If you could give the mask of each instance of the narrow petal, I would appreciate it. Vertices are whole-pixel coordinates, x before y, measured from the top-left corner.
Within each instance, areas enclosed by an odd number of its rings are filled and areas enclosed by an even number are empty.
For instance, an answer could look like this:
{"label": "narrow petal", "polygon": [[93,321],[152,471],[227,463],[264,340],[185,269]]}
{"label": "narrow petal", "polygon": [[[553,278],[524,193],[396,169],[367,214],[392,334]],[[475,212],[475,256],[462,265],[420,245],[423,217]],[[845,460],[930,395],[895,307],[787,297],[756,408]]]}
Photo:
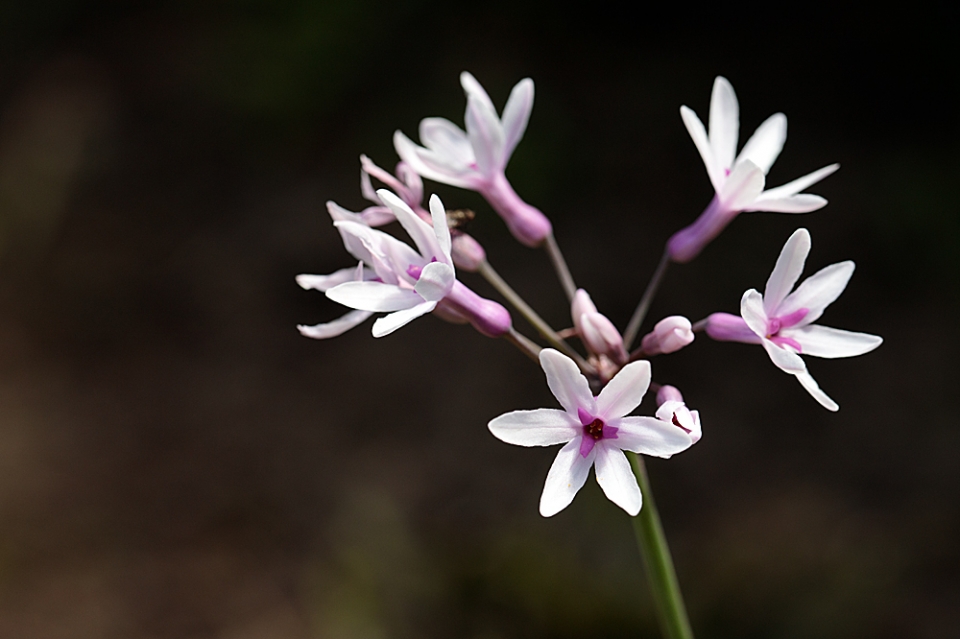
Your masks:
{"label": "narrow petal", "polygon": [[421,274],[415,286],[415,290],[424,300],[437,302],[449,293],[453,285],[455,278],[454,269],[447,264],[439,262],[431,262],[423,267]]}
{"label": "narrow petal", "polygon": [[780,307],[783,314],[789,314],[801,308],[808,308],[808,313],[800,323],[801,327],[813,323],[820,317],[827,306],[836,300],[846,287],[855,269],[855,263],[849,260],[825,267],[803,281],[797,289],[784,300]]}
{"label": "narrow petal", "polygon": [[763,298],[759,292],[754,289],[750,289],[743,294],[741,301],[741,316],[749,328],[760,338],[764,338],[767,333],[767,324],[768,318],[763,309]]}
{"label": "narrow petal", "polygon": [[765,181],[763,171],[750,160],[743,160],[736,164],[724,183],[722,189],[718,192],[718,196],[728,210],[738,212],[750,207],[763,190]]}
{"label": "narrow petal", "polygon": [[631,516],[635,516],[639,513],[642,503],[642,497],[638,484],[627,459],[623,452],[615,446],[601,444],[596,447],[595,473],[597,481],[607,498],[627,512]]}
{"label": "narrow petal", "polygon": [[494,110],[474,97],[469,96],[465,119],[467,134],[476,159],[476,166],[479,173],[488,177],[504,168],[506,163],[503,156],[504,142],[504,130]]}
{"label": "narrow petal", "polygon": [[511,444],[523,446],[545,446],[568,442],[582,433],[582,426],[565,411],[554,409],[536,409],[515,411],[504,414],[488,422],[488,428],[493,435],[502,441]]}
{"label": "narrow petal", "polygon": [[346,282],[326,291],[326,296],[336,302],[355,309],[376,312],[388,312],[411,308],[420,304],[425,300],[415,291],[408,289],[404,289],[394,285],[377,282]]}
{"label": "narrow petal", "polygon": [[786,329],[782,331],[782,335],[795,339],[802,347],[802,354],[825,358],[837,358],[857,356],[871,351],[878,347],[883,341],[880,336],[816,325],[810,325],[797,329]]}
{"label": "narrow petal", "polygon": [[377,193],[383,203],[391,209],[400,223],[413,240],[420,253],[426,260],[443,255],[437,240],[437,235],[431,225],[426,222],[413,212],[411,208],[392,192],[381,188]]}
{"label": "narrow petal", "polygon": [[314,290],[325,291],[333,287],[346,282],[356,281],[357,267],[343,268],[329,275],[320,275],[302,274],[296,276],[296,282],[305,290]]}
{"label": "narrow petal", "polygon": [[721,170],[733,168],[739,132],[739,108],[737,99],[732,86],[726,78],[718,76],[714,83],[711,96],[709,122],[709,140],[714,153],[715,165]]}
{"label": "narrow petal", "polygon": [[380,318],[375,321],[372,329],[372,333],[374,337],[378,338],[389,334],[413,320],[433,310],[436,306],[436,302],[425,302],[413,307],[395,312]]}
{"label": "narrow petal", "polygon": [[768,173],[772,165],[780,153],[785,142],[787,133],[787,119],[783,113],[776,113],[762,123],[748,141],[737,158],[737,162],[748,159],[761,168],[764,174]]}
{"label": "narrow petal", "polygon": [[616,439],[610,441],[621,449],[652,456],[667,458],[688,448],[692,445],[692,440],[684,430],[667,421],[645,416],[632,416],[623,418],[616,422],[615,426],[619,428]]}
{"label": "narrow petal", "polygon": [[598,416],[605,421],[617,419],[632,412],[641,402],[650,382],[651,376],[651,369],[650,364],[646,359],[626,364],[601,391],[596,400]]}
{"label": "narrow petal", "polygon": [[840,164],[834,164],[824,167],[781,186],[770,189],[763,194],[764,198],[775,199],[784,198],[798,193],[815,183],[821,180],[834,172],[839,168]]}
{"label": "narrow petal", "polygon": [[446,215],[446,211],[439,197],[435,194],[431,196],[429,204],[433,228],[441,254],[436,256],[439,260],[452,265],[451,254],[451,236]]}
{"label": "narrow petal", "polygon": [[708,136],[703,124],[692,109],[681,105],[680,111],[683,122],[689,133],[703,161],[709,177],[716,192],[719,193],[722,188],[725,178],[723,169],[718,169],[715,162],[713,153]]}
{"label": "narrow petal", "polygon": [[467,165],[453,166],[438,153],[421,147],[417,145],[400,131],[395,131],[394,136],[394,145],[398,155],[415,171],[421,176],[441,183],[468,189],[475,188],[477,180]]}
{"label": "narrow petal", "polygon": [[588,383],[572,359],[553,349],[546,348],[540,351],[539,359],[546,376],[548,385],[551,391],[566,411],[572,415],[577,415],[578,409],[582,408],[592,415],[596,416],[596,404]]}
{"label": "narrow petal", "polygon": [[330,322],[311,326],[299,325],[297,327],[301,335],[316,339],[325,339],[335,337],[340,335],[361,323],[372,315],[370,311],[353,310],[339,318]]}
{"label": "narrow petal", "polygon": [[807,371],[806,366],[800,356],[788,348],[779,346],[768,339],[764,339],[762,345],[775,365],[782,370],[788,373],[796,375]]}
{"label": "narrow petal", "polygon": [[540,512],[542,516],[547,517],[553,516],[568,506],[585,482],[596,455],[597,446],[587,457],[580,456],[580,437],[576,437],[560,450],[548,473],[540,502]]}
{"label": "narrow petal", "polygon": [[534,101],[534,82],[529,78],[525,78],[516,84],[513,88],[504,109],[502,117],[502,124],[504,131],[504,161],[508,160],[513,151],[525,132]]}
{"label": "narrow petal", "polygon": [[332,201],[327,201],[326,204],[327,209],[330,216],[334,222],[343,221],[348,221],[363,224],[362,216],[357,213],[352,212],[344,208]]}
{"label": "narrow petal", "polygon": [[793,288],[802,272],[806,258],[810,250],[811,240],[809,232],[802,228],[795,231],[786,242],[779,256],[775,266],[767,281],[763,297],[763,309],[768,318],[780,314],[778,310],[781,304]]}
{"label": "narrow petal", "polygon": [[831,411],[837,412],[839,408],[837,403],[828,396],[825,392],[821,390],[819,386],[813,378],[807,371],[795,375],[798,380],[805,389],[824,407]]}
{"label": "narrow petal", "polygon": [[492,112],[497,113],[494,106],[486,91],[473,75],[466,71],[463,71],[460,76],[461,85],[467,95],[468,99],[472,97],[481,103]]}
{"label": "narrow petal", "polygon": [[752,205],[744,209],[744,211],[758,211],[788,213],[805,213],[815,211],[827,205],[827,200],[820,196],[812,194],[800,194],[778,198],[768,198],[765,191]]}
{"label": "narrow petal", "polygon": [[453,123],[443,118],[425,118],[420,122],[419,133],[421,142],[427,149],[431,150],[444,157],[450,164],[468,166],[474,161],[474,153],[466,133]]}

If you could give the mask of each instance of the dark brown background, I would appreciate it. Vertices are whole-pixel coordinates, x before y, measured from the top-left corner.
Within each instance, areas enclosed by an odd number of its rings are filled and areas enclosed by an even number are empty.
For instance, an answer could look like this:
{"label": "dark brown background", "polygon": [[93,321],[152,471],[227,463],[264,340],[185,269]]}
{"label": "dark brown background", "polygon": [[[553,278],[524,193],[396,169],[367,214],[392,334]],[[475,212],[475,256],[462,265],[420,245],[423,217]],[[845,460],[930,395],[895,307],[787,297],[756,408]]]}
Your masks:
{"label": "dark brown background", "polygon": [[[503,411],[553,405],[540,371],[508,346],[428,317],[378,341],[367,325],[326,343],[301,338],[293,327],[338,316],[336,305],[294,285],[296,273],[327,273],[350,263],[324,213],[326,199],[359,209],[358,155],[392,166],[394,129],[414,135],[419,118],[438,114],[462,122],[461,69],[471,69],[501,107],[514,81],[530,75],[538,88],[531,124],[507,171],[520,194],[550,215],[578,281],[616,323],[623,327],[670,233],[693,219],[710,199],[709,181],[676,111],[686,103],[705,118],[713,76],[726,74],[741,97],[743,138],[777,109],[789,115],[789,141],[769,177],[775,185],[837,160],[843,169],[813,189],[831,202],[812,216],[742,215],[694,264],[672,269],[651,316],[734,311],[745,288],[762,286],[784,240],[800,224],[814,236],[808,271],[848,258],[858,271],[823,323],[885,336],[881,349],[857,360],[810,362],[812,373],[843,408],[830,415],[755,347],[702,341],[654,365],[658,379],[677,383],[703,415],[705,438],[691,452],[649,466],[696,630],[701,637],[943,638],[960,623],[957,388],[958,164],[956,13],[912,6],[910,14],[847,17],[797,9],[661,8],[638,17],[624,10],[491,4],[252,1],[229,3],[16,2],[0,7],[0,637],[127,638],[546,638],[658,636],[627,518],[590,481],[571,507],[551,520],[539,518],[536,501],[555,450],[524,450],[495,441],[484,424]],[[517,246],[476,195],[438,186],[448,206],[473,206],[480,214],[472,228],[501,272],[559,327],[569,319],[543,254]]]}

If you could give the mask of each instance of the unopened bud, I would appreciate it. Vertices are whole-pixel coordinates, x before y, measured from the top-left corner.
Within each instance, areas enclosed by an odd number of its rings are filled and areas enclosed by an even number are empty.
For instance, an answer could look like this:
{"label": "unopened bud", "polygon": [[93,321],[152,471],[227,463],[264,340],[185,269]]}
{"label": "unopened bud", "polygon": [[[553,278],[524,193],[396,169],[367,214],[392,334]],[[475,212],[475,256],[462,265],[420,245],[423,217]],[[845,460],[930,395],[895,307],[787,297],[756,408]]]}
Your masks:
{"label": "unopened bud", "polygon": [[686,318],[681,316],[670,316],[657,323],[652,332],[644,336],[641,344],[644,354],[648,355],[665,354],[677,351],[694,341],[694,335],[690,321]]}

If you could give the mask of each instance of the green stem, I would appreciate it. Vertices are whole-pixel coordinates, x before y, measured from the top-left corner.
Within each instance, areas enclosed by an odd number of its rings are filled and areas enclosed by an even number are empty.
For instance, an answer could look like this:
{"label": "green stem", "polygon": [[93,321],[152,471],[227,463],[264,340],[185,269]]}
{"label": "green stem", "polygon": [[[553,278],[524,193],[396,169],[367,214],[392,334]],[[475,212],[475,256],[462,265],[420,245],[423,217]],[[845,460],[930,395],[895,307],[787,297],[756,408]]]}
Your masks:
{"label": "green stem", "polygon": [[624,342],[625,348],[629,351],[637,335],[648,310],[665,274],[670,262],[669,253],[665,252],[662,257],[654,273],[643,294],[639,303],[632,316],[624,333]]}
{"label": "green stem", "polygon": [[693,635],[667,543],[656,507],[643,460],[638,454],[627,453],[640,487],[643,500],[641,511],[633,520],[634,529],[658,611],[658,616],[665,636],[669,639],[693,639]]}

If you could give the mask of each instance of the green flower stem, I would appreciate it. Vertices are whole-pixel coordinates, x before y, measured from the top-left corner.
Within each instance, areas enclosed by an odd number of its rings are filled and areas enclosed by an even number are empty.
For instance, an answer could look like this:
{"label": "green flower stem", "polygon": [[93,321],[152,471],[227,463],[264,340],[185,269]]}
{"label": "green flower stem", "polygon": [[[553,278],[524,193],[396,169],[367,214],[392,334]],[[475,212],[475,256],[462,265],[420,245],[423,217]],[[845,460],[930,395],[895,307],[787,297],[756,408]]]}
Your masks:
{"label": "green flower stem", "polygon": [[693,639],[693,635],[667,543],[656,507],[643,460],[640,456],[634,453],[626,453],[629,458],[641,490],[643,501],[641,512],[633,519],[633,526],[656,604],[661,625],[667,639]]}

